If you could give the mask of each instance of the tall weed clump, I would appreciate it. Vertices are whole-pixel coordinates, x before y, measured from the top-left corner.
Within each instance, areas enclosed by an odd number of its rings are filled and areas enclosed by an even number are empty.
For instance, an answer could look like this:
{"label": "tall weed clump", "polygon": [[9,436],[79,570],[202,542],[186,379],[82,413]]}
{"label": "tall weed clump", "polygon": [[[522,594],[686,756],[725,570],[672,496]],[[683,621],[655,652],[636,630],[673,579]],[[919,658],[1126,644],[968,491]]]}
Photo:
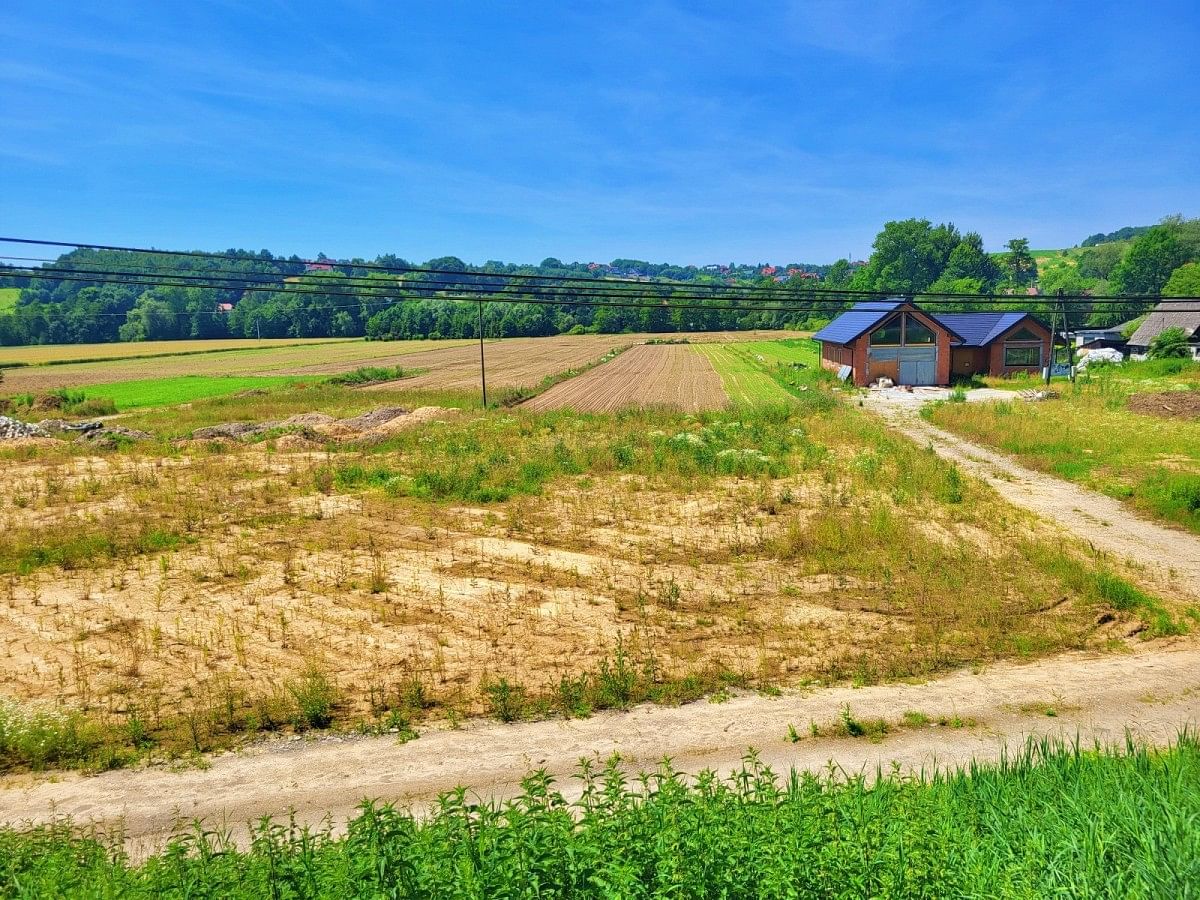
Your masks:
{"label": "tall weed clump", "polygon": [[446,793],[430,813],[422,816],[388,805],[365,802],[341,835],[329,824],[317,829],[264,819],[253,828],[249,848],[237,848],[227,836],[197,828],[178,837],[162,852],[137,865],[98,839],[74,833],[63,823],[25,831],[0,830],[0,893],[30,896],[220,897],[492,897],[496,896],[740,898],[787,897],[1190,897],[1200,877],[1200,745],[1186,733],[1169,749],[1160,752],[1129,744],[1122,751],[1040,740],[993,762],[912,777],[879,773],[841,777],[794,772],[780,777],[751,754],[727,779],[706,771],[692,779],[668,765],[630,779],[612,759],[601,769],[581,763],[572,804],[545,771],[529,774],[518,797],[506,802],[476,802],[462,789]]}

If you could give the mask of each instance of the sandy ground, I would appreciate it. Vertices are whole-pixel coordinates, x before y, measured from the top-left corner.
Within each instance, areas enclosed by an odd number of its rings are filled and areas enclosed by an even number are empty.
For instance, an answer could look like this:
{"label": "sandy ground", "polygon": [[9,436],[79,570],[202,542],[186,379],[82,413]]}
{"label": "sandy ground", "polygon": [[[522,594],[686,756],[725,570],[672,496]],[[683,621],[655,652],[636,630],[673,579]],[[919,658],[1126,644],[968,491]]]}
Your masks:
{"label": "sandy ground", "polygon": [[[735,768],[751,747],[778,773],[793,768],[819,771],[833,763],[848,773],[897,765],[908,772],[995,758],[1035,735],[1078,737],[1084,742],[1123,743],[1127,729],[1136,739],[1164,743],[1200,717],[1200,647],[1192,640],[1149,644],[1134,653],[1097,656],[1076,653],[1027,665],[999,664],[983,671],[961,671],[933,682],[787,692],[776,698],[745,694],[722,703],[703,702],[675,708],[646,707],[579,720],[553,720],[510,725],[480,721],[461,729],[432,732],[404,745],[389,737],[275,741],[213,759],[210,769],[174,771],[162,768],[120,771],[90,778],[69,774],[52,781],[10,780],[0,795],[0,821],[18,824],[64,816],[126,830],[128,848],[137,855],[159,846],[179,825],[198,819],[244,837],[248,821],[294,811],[299,821],[343,823],[365,797],[421,807],[446,790],[464,784],[480,797],[507,798],[519,790],[518,777],[538,767],[554,775],[569,798],[577,788],[572,778],[582,758],[604,761],[616,752],[629,772],[652,769],[666,756],[679,769],[693,773],[709,767],[724,775]],[[860,738],[811,738],[810,722],[829,728],[847,704],[858,719],[881,717],[894,725],[891,733],[879,744]],[[968,724],[961,727],[929,725],[898,729],[895,724],[911,709],[934,718],[958,716]],[[802,736],[795,744],[787,739],[789,723]]]}
{"label": "sandy ground", "polygon": [[[939,429],[918,416],[923,401],[936,399],[935,389],[907,394],[897,391],[869,392],[864,405],[883,416],[890,424],[919,443],[931,446],[940,456],[954,461],[965,470],[987,482],[1005,499],[1059,525],[1091,544],[1096,550],[1123,561],[1129,561],[1151,573],[1166,592],[1181,599],[1200,600],[1200,537],[1140,518],[1120,501],[1022,466],[1012,458]],[[1013,393],[983,390],[969,393],[971,401],[993,399],[992,394],[1001,394],[1003,399],[1014,400]]]}

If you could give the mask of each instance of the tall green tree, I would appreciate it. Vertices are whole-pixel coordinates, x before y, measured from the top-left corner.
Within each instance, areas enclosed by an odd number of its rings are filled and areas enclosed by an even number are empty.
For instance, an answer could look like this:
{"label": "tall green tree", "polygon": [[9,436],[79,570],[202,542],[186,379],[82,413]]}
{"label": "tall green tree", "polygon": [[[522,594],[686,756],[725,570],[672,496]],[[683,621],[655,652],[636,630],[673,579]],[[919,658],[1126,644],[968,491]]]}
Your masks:
{"label": "tall green tree", "polygon": [[1173,272],[1187,260],[1188,252],[1177,238],[1175,225],[1158,225],[1134,240],[1120,261],[1113,269],[1110,275],[1110,285],[1113,293],[1142,294],[1155,294],[1161,292]]}
{"label": "tall green tree", "polygon": [[1176,269],[1166,283],[1162,292],[1164,296],[1177,297],[1200,297],[1200,263],[1192,262],[1183,265]]}
{"label": "tall green tree", "polygon": [[1030,251],[1029,242],[1027,238],[1013,238],[1007,242],[1006,247],[1008,252],[1005,258],[1005,265],[1009,279],[1017,285],[1030,285],[1039,277],[1036,262]]}
{"label": "tall green tree", "polygon": [[951,254],[963,239],[955,227],[948,223],[934,226],[928,219],[915,219],[887,222],[873,243],[873,252],[866,265],[855,274],[851,285],[856,289],[918,293],[928,288],[939,278],[949,261]]}

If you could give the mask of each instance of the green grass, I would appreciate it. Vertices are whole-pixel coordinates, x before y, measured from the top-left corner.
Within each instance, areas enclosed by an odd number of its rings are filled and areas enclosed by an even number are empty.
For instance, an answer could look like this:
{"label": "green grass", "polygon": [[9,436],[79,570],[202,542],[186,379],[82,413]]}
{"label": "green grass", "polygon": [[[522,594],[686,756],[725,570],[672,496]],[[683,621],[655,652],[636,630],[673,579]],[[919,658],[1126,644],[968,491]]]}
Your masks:
{"label": "green grass", "polygon": [[21,290],[20,288],[0,288],[0,314],[10,313],[16,306]]}
{"label": "green grass", "polygon": [[1131,395],[1188,389],[1200,391],[1200,364],[1185,361],[1159,360],[1101,369],[1073,386],[1066,381],[1055,385],[1061,399],[1034,403],[1017,400],[991,403],[941,404],[925,409],[925,415],[937,425],[1016,456],[1024,464],[1108,494],[1155,518],[1200,532],[1200,420],[1160,418],[1136,413],[1126,407]]}
{"label": "green grass", "polygon": [[446,793],[428,816],[365,802],[344,834],[269,820],[255,824],[248,847],[239,847],[220,834],[195,829],[173,840],[165,850],[137,864],[102,838],[74,832],[64,823],[24,831],[0,830],[0,894],[27,897],[455,897],[703,898],[1195,897],[1200,877],[1200,746],[1186,733],[1164,752],[1129,745],[1122,751],[1034,741],[1001,761],[917,777],[851,775],[840,779],[793,772],[781,778],[751,755],[726,779],[709,772],[690,780],[667,765],[630,783],[613,762],[599,772],[584,763],[578,776],[583,798],[568,804],[552,778],[539,771],[525,778],[521,795],[506,803],[477,802],[462,789]]}
{"label": "green grass", "polygon": [[726,393],[734,404],[757,404],[789,402],[792,396],[768,374],[765,367],[741,350],[746,345],[734,344],[697,344],[693,348],[706,356],[720,376]]}
{"label": "green grass", "polygon": [[111,400],[118,411],[167,406],[233,394],[254,389],[269,389],[301,383],[309,383],[321,379],[313,376],[179,376],[175,377],[126,381],[88,386],[82,389],[87,398],[101,398]]}

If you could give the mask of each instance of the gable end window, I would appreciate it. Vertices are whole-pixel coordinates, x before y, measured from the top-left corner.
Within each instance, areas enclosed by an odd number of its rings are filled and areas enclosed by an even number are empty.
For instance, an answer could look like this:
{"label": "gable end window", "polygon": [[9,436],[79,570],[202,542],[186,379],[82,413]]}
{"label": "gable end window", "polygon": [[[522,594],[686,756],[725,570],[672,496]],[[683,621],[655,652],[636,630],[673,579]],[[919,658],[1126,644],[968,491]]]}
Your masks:
{"label": "gable end window", "polygon": [[912,316],[905,316],[905,345],[927,345],[936,343],[936,336],[933,331],[923,325],[919,320]]}
{"label": "gable end window", "polygon": [[1034,333],[1027,327],[1023,327],[1007,338],[1008,341],[1017,342],[1039,342],[1043,339],[1038,335]]}
{"label": "gable end window", "polygon": [[874,346],[886,345],[900,345],[902,341],[901,317],[897,316],[871,333],[870,338],[870,344]]}

